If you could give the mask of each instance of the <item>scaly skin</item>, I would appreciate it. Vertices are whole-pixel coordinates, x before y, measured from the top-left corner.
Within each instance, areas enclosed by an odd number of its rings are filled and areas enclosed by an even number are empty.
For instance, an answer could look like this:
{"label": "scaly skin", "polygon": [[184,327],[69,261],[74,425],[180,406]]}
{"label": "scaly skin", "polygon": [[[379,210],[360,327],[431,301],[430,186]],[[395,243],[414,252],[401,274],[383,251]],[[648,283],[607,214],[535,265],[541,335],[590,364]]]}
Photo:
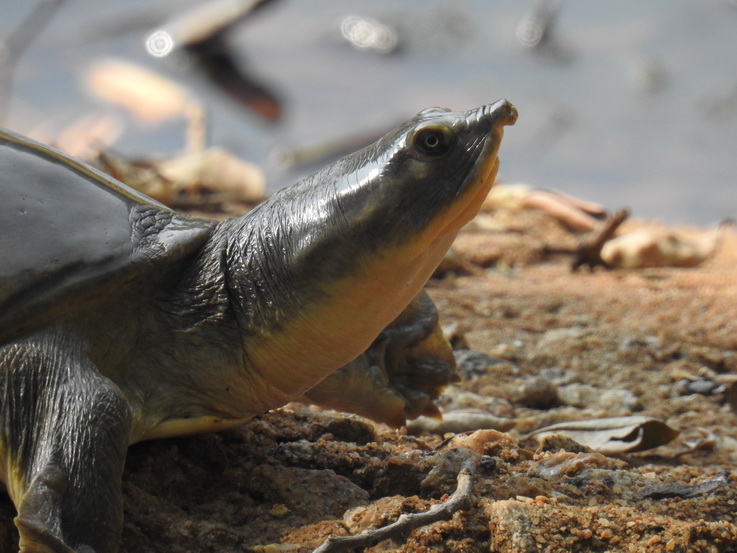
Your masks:
{"label": "scaly skin", "polygon": [[[361,371],[373,374],[378,365],[397,385],[367,378],[380,406],[378,412],[356,405],[357,410],[395,424],[423,412],[433,413],[431,398],[451,377],[449,352],[442,347],[419,297],[404,318],[401,311],[416,297],[459,231],[476,213],[494,180],[503,125],[515,123],[516,110],[503,101],[464,113],[435,109],[425,110],[372,145],[278,193],[245,216],[218,224],[185,219],[126,191],[115,203],[116,214],[130,209],[130,245],[120,231],[129,223],[120,219],[110,238],[118,240],[113,257],[104,258],[105,237],[93,244],[102,252],[89,266],[65,237],[49,236],[83,261],[57,278],[57,287],[46,285],[41,303],[33,302],[33,277],[43,285],[46,273],[24,271],[23,256],[11,255],[11,275],[20,275],[26,287],[19,296],[0,273],[0,304],[9,307],[0,318],[0,385],[5,394],[0,405],[0,444],[4,453],[1,475],[18,510],[21,552],[116,552],[122,527],[120,481],[126,446],[136,440],[223,429],[303,395],[319,403],[349,407],[351,394],[361,395]],[[107,184],[76,167],[105,199]],[[429,381],[424,386],[408,375],[412,366],[424,369]],[[334,399],[335,382],[345,383],[346,402]],[[437,363],[423,358],[426,345],[439,352]],[[56,168],[46,174],[67,178]],[[343,367],[332,382],[326,377]],[[409,354],[397,352],[404,344]]]}

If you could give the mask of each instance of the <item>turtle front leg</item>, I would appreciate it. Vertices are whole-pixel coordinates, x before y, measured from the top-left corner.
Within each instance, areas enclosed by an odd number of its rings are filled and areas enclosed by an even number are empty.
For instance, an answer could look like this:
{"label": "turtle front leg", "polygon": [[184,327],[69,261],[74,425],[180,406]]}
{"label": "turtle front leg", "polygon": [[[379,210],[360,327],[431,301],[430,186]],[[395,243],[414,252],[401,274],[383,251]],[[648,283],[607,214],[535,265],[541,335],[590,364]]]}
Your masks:
{"label": "turtle front leg", "polygon": [[456,366],[451,346],[445,338],[439,325],[436,307],[425,291],[421,291],[391,325],[380,334],[367,351],[352,362],[333,373],[316,386],[304,394],[303,400],[323,407],[355,413],[397,427],[420,415],[439,416],[439,412],[434,402],[444,387],[457,380]]}
{"label": "turtle front leg", "polygon": [[18,512],[15,522],[20,534],[20,553],[114,553],[118,550],[123,523],[121,481],[131,423],[131,415],[123,394],[111,381],[102,375],[80,350],[59,337],[43,337],[6,346],[0,350],[0,435],[3,459],[0,466],[5,469],[1,475]]}

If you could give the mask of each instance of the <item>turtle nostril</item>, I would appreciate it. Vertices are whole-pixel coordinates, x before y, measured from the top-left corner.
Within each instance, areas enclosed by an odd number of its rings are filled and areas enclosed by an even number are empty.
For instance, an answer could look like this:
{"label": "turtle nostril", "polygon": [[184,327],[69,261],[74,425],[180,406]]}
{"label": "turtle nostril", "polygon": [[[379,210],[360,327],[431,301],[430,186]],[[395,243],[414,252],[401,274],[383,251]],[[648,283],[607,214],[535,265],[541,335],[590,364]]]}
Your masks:
{"label": "turtle nostril", "polygon": [[477,124],[485,121],[493,126],[514,125],[518,116],[517,108],[507,100],[503,99],[491,104],[489,104],[466,113],[466,121],[470,124]]}
{"label": "turtle nostril", "polygon": [[505,107],[507,111],[506,118],[502,119],[502,123],[506,125],[514,125],[518,117],[518,111],[515,106],[511,103],[505,100]]}

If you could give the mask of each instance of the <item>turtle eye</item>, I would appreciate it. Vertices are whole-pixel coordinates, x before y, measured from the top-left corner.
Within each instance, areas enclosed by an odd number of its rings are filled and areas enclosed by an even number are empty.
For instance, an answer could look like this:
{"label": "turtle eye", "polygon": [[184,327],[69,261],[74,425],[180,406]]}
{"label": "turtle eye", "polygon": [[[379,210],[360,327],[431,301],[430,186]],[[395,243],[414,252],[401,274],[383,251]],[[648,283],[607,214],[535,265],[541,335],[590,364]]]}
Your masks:
{"label": "turtle eye", "polygon": [[413,137],[413,145],[421,154],[431,157],[438,157],[447,153],[453,144],[455,135],[448,129],[444,127],[426,127],[417,131]]}

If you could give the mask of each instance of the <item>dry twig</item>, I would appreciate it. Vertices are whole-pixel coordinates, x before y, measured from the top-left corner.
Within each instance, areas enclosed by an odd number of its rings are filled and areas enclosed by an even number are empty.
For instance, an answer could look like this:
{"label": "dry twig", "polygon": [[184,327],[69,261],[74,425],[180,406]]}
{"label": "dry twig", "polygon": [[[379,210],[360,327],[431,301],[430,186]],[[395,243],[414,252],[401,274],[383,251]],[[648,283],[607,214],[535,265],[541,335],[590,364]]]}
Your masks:
{"label": "dry twig", "polygon": [[356,535],[330,537],[324,543],[312,552],[314,553],[337,553],[343,551],[369,547],[388,539],[393,539],[406,534],[412,530],[449,518],[457,511],[465,507],[469,499],[472,485],[472,476],[476,464],[471,460],[465,463],[457,478],[457,487],[455,491],[445,502],[434,505],[426,511],[418,513],[403,514],[393,523],[380,528],[368,529]]}
{"label": "dry twig", "polygon": [[592,233],[591,237],[582,241],[577,249],[575,257],[571,267],[572,272],[583,266],[588,266],[591,271],[597,266],[610,268],[609,264],[602,258],[601,253],[604,244],[612,238],[619,227],[627,218],[629,214],[628,210],[624,209],[618,211],[604,221],[599,231]]}
{"label": "dry twig", "polygon": [[603,222],[598,230],[590,233],[583,239],[578,244],[575,248],[558,248],[547,246],[544,249],[545,253],[552,254],[569,254],[575,256],[571,265],[571,270],[575,271],[581,267],[586,266],[591,270],[598,266],[606,268],[611,268],[609,264],[601,256],[602,249],[605,243],[612,239],[619,226],[626,220],[629,215],[628,210],[622,209],[610,216]]}

